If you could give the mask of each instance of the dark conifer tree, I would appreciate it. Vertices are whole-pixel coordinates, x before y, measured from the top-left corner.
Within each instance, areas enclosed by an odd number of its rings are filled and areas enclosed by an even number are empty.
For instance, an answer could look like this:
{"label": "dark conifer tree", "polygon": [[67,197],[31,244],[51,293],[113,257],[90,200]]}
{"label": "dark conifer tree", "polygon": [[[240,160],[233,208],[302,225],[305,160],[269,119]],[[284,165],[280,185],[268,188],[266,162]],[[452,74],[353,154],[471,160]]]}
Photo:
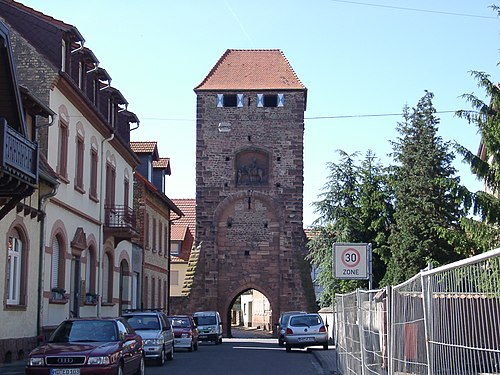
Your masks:
{"label": "dark conifer tree", "polygon": [[459,259],[459,255],[441,232],[457,230],[459,219],[464,215],[457,192],[459,185],[459,178],[455,176],[456,171],[452,164],[455,155],[450,151],[450,144],[446,143],[437,135],[439,120],[435,115],[435,110],[432,103],[433,94],[427,91],[412,111],[408,107],[404,108],[403,120],[398,126],[399,137],[393,144],[393,156],[396,163],[393,175],[393,184],[395,199],[394,225],[389,240],[391,255],[383,282],[388,285],[402,282],[425,268],[427,264],[440,265]]}

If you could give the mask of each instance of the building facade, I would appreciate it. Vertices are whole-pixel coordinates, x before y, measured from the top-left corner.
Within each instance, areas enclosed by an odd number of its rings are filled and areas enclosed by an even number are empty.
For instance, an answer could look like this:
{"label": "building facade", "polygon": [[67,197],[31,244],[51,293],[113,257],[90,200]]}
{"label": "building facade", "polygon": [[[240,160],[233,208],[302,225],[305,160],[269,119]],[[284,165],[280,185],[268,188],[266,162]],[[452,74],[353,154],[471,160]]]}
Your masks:
{"label": "building facade", "polygon": [[[2,87],[0,110],[0,130],[2,134],[2,155],[0,169],[0,232],[4,250],[0,254],[0,268],[4,277],[0,278],[0,289],[3,297],[0,312],[0,320],[4,322],[0,339],[0,362],[21,358],[37,343],[38,327],[40,316],[38,285],[41,265],[40,231],[45,219],[44,204],[47,198],[55,193],[58,185],[56,176],[42,157],[41,161],[36,142],[36,128],[53,118],[53,112],[41,103],[27,90],[19,86],[11,47],[10,32],[6,25],[0,22],[0,80]],[[39,124],[36,119],[42,119]]]}
{"label": "building facade", "polygon": [[[33,131],[39,146],[40,160],[46,162],[46,169],[58,184],[57,189],[39,189],[38,198],[44,220],[38,226],[29,237],[29,253],[39,253],[39,262],[33,266],[22,281],[30,295],[29,300],[35,307],[38,316],[26,325],[33,337],[40,333],[47,334],[65,318],[80,316],[114,316],[133,304],[134,286],[131,269],[133,253],[132,238],[138,236],[133,209],[133,171],[140,161],[129,147],[130,131],[140,123],[135,115],[127,110],[127,101],[117,89],[111,86],[111,78],[92,52],[84,46],[85,41],[77,28],[13,1],[0,0],[0,14],[12,35],[13,55],[20,83],[54,114],[49,121],[38,121],[39,113],[33,119],[35,126]],[[21,233],[20,215],[1,221],[9,229],[7,233]],[[12,337],[10,332],[3,332],[4,326],[1,337]]]}
{"label": "building facade", "polygon": [[131,147],[138,156],[141,161],[134,174],[134,205],[137,216],[137,226],[141,236],[133,241],[142,250],[143,258],[141,285],[141,304],[135,308],[169,310],[170,284],[170,256],[171,222],[183,215],[181,211],[165,194],[165,177],[170,174],[170,162],[168,158],[159,158],[157,142],[131,142]]}

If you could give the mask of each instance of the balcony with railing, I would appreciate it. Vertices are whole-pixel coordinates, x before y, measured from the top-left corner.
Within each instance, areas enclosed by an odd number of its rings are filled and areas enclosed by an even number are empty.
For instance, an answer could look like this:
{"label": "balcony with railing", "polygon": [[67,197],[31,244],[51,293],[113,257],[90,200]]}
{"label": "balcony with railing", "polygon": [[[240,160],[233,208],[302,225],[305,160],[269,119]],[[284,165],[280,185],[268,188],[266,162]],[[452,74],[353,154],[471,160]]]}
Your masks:
{"label": "balcony with railing", "polygon": [[106,237],[112,236],[115,237],[115,244],[122,240],[129,240],[134,237],[138,236],[138,232],[136,228],[136,217],[132,208],[124,205],[106,205],[104,209],[105,214],[104,221],[104,233]]}
{"label": "balcony with railing", "polygon": [[5,119],[0,117],[0,203],[3,207],[0,210],[0,218],[10,211],[20,201],[24,198],[32,194],[36,188],[38,183],[38,147],[36,143],[31,141],[11,127],[10,127]]}

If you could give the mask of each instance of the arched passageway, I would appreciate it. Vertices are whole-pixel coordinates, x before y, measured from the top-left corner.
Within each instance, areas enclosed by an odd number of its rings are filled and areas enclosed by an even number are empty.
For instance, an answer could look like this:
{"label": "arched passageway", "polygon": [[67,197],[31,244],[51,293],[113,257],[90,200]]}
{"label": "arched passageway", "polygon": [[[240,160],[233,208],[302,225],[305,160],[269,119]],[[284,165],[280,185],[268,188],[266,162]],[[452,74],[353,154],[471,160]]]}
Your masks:
{"label": "arched passageway", "polygon": [[234,337],[233,332],[246,332],[246,337],[251,337],[253,332],[258,335],[267,334],[273,331],[273,310],[271,300],[263,293],[259,289],[248,288],[244,290],[236,293],[228,304],[225,313],[224,329],[226,337]]}

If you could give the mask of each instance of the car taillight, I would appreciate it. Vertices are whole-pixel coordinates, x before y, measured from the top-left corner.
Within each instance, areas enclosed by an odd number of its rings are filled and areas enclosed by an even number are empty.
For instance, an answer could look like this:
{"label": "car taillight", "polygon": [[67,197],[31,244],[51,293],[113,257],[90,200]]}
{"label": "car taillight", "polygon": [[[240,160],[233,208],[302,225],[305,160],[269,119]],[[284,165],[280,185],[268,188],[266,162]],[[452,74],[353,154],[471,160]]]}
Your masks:
{"label": "car taillight", "polygon": [[321,326],[319,330],[319,332],[326,332],[326,330],[325,326]]}
{"label": "car taillight", "polygon": [[286,330],[286,334],[293,334],[293,333],[292,329],[288,328]]}

